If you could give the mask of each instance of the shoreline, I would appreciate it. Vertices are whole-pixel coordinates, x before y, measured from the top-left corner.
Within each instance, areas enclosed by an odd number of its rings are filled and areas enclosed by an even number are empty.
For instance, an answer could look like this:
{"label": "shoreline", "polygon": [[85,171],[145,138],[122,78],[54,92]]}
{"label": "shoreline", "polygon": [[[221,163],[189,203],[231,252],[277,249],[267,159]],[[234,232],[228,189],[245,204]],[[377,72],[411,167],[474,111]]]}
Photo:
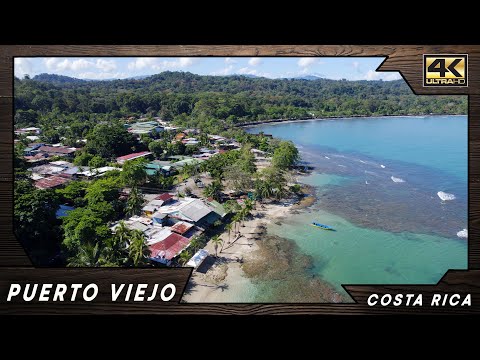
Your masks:
{"label": "shoreline", "polygon": [[239,232],[236,236],[232,230],[230,237],[227,231],[219,235],[224,242],[223,249],[218,248],[218,257],[215,259],[215,252],[212,242],[208,242],[205,248],[210,254],[205,263],[193,272],[182,299],[182,302],[192,303],[215,302],[239,302],[252,301],[251,297],[255,297],[254,278],[247,275],[243,266],[251,267],[258,263],[263,263],[266,258],[261,243],[267,235],[267,225],[279,222],[291,213],[300,211],[314,204],[316,200],[314,188],[302,183],[302,191],[304,195],[302,198],[290,198],[280,202],[272,202],[265,204],[258,204],[252,212],[251,218],[245,221],[243,225],[238,227]]}
{"label": "shoreline", "polygon": [[319,121],[342,119],[372,118],[391,117],[423,117],[446,116],[468,116],[468,114],[423,114],[425,115],[419,114],[421,115],[362,115],[340,116],[329,116],[317,118],[310,118],[288,119],[276,119],[256,121],[252,122],[239,124],[235,125],[235,127],[242,128],[246,128],[269,124],[293,123],[296,122]]}
{"label": "shoreline", "polygon": [[[256,210],[252,211],[252,217],[244,222],[243,226],[239,226],[239,234],[235,235],[232,230],[229,238],[228,232],[222,233],[220,237],[224,242],[222,250],[218,248],[218,257],[215,259],[215,250],[210,240],[204,248],[210,253],[209,258],[192,275],[185,291],[182,301],[190,303],[215,302],[225,302],[226,297],[231,302],[242,302],[242,298],[234,295],[253,286],[252,281],[248,278],[241,266],[253,259],[260,248],[259,242],[266,233],[266,226],[270,223],[276,222],[287,215],[294,205],[285,206],[281,204],[270,203],[262,205],[257,204]],[[242,294],[247,297],[250,294]]]}

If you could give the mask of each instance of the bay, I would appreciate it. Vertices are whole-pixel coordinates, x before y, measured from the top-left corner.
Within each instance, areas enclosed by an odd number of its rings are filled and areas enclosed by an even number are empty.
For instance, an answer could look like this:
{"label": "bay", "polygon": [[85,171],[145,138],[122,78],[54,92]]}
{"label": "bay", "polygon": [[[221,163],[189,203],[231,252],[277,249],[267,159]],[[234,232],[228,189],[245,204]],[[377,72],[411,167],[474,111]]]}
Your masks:
{"label": "bay", "polygon": [[[313,173],[302,181],[312,185],[316,190],[318,201],[306,211],[291,215],[282,223],[269,225],[269,234],[280,236],[294,242],[300,252],[312,258],[313,266],[305,276],[318,276],[342,291],[341,284],[357,283],[388,284],[435,284],[448,269],[463,269],[467,267],[467,241],[456,234],[467,226],[468,133],[466,116],[426,116],[422,117],[389,117],[333,119],[258,125],[248,129],[252,134],[261,132],[294,142],[301,152],[303,161],[314,167]],[[334,227],[336,232],[323,231],[308,225],[313,221],[324,223]],[[453,200],[441,200],[439,192],[450,194]],[[267,298],[265,290],[261,301],[280,300]],[[260,288],[268,290],[268,283],[263,283]]]}

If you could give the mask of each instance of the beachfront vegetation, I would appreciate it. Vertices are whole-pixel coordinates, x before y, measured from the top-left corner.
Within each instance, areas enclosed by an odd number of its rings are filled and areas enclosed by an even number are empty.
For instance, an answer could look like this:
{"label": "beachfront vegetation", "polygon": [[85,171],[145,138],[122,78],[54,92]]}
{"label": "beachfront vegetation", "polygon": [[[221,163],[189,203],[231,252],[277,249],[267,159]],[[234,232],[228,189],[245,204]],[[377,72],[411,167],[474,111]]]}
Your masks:
{"label": "beachfront vegetation", "polygon": [[215,256],[218,257],[218,248],[223,242],[223,240],[219,237],[221,236],[216,235],[214,236],[213,236],[211,240],[214,246],[215,252]]}

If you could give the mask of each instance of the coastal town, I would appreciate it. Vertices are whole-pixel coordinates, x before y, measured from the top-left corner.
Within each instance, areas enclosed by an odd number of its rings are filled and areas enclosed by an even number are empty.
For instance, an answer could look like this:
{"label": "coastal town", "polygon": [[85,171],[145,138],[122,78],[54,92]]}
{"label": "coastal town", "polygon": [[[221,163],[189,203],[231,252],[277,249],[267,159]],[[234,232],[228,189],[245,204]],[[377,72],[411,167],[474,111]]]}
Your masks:
{"label": "coastal town", "polygon": [[[67,266],[185,266],[199,269],[204,262],[202,273],[224,271],[226,258],[240,265],[245,254],[252,250],[254,240],[259,238],[266,220],[265,213],[272,219],[284,214],[287,208],[304,196],[293,175],[299,158],[297,149],[291,143],[280,141],[264,134],[256,135],[240,132],[240,138],[205,133],[198,129],[184,129],[157,118],[126,118],[119,131],[133,138],[136,150],[111,158],[103,157],[89,146],[89,138],[74,139],[75,146],[68,146],[60,138],[58,143],[48,143],[40,126],[15,129],[17,177],[31,186],[34,191],[53,195],[55,206],[55,216],[62,242],[55,253],[47,253],[48,259],[37,249],[38,258],[47,264],[61,264],[65,262]],[[21,198],[16,209],[18,214],[23,203]],[[203,281],[198,274],[196,282]],[[100,124],[107,127],[118,125]],[[228,248],[228,254],[221,254]],[[92,142],[99,140],[91,137]]]}
{"label": "coastal town", "polygon": [[[403,283],[407,274],[412,281],[434,281],[449,268],[462,268],[465,262],[467,230],[466,147],[450,141],[466,138],[468,103],[466,96],[417,96],[403,80],[360,80],[357,73],[362,69],[373,75],[381,60],[357,57],[351,66],[345,66],[344,59],[323,59],[315,65],[315,58],[219,58],[215,57],[179,58],[15,58],[14,95],[13,211],[14,233],[35,267],[123,267],[194,268],[181,299],[187,302],[264,302],[348,302],[342,283]],[[336,71],[334,78],[303,76],[308,66],[323,66],[325,60]],[[302,70],[302,77],[284,77]],[[438,156],[436,152],[445,150],[449,155]],[[452,237],[463,242],[444,240]]]}

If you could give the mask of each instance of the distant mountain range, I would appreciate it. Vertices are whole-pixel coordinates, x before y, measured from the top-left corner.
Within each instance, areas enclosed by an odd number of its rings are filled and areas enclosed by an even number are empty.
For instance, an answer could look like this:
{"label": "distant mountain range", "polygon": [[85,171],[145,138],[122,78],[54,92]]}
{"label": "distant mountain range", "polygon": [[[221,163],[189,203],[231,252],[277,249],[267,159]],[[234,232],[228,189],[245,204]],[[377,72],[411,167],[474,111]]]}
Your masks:
{"label": "distant mountain range", "polygon": [[[112,81],[119,80],[121,79],[116,78],[98,79],[80,79],[72,77],[62,75],[43,73],[33,77],[32,79],[37,81],[62,84],[67,83],[83,83],[93,81]],[[289,79],[306,80],[317,80],[325,78],[319,75],[313,74],[303,75],[303,76],[292,77]],[[142,80],[156,75],[140,75],[136,76],[127,78],[121,80]],[[251,74],[233,74],[229,76],[239,76],[249,78],[261,78],[263,77]]]}
{"label": "distant mountain range", "polygon": [[52,74],[42,73],[33,77],[33,80],[38,81],[54,83],[83,83],[87,81],[85,80],[62,75]]}
{"label": "distant mountain range", "polygon": [[298,77],[293,77],[294,79],[305,80],[315,80],[324,79],[325,77],[321,75],[311,74],[306,74],[308,75],[296,76]]}
{"label": "distant mountain range", "polygon": [[[110,81],[119,80],[118,78],[96,79],[80,79],[72,77],[54,74],[42,73],[31,78],[36,81],[55,83],[84,83],[90,81]],[[152,75],[139,75],[141,76],[136,76],[128,78],[130,80],[139,80],[147,78]]]}

